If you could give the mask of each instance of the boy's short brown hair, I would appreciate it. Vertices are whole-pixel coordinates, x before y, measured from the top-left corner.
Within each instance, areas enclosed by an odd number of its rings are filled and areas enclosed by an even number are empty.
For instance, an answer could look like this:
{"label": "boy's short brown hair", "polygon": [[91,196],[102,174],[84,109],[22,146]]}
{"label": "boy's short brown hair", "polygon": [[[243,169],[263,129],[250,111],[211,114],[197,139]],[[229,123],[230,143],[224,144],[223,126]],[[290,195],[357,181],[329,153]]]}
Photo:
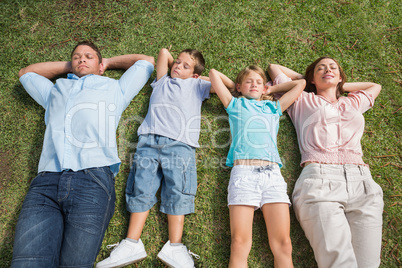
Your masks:
{"label": "boy's short brown hair", "polygon": [[186,49],[182,51],[180,53],[186,53],[190,55],[190,56],[193,60],[195,64],[194,67],[194,74],[196,74],[201,75],[205,68],[205,60],[201,52],[197,50],[193,49]]}

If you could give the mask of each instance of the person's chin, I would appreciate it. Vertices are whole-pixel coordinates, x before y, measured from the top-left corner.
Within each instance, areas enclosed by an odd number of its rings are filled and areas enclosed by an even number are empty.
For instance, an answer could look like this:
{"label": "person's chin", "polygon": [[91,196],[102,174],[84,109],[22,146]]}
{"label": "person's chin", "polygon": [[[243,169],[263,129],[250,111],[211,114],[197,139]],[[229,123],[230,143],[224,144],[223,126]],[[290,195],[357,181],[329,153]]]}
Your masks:
{"label": "person's chin", "polygon": [[247,96],[248,99],[252,99],[256,100],[260,98],[261,97],[256,95],[258,94],[251,94]]}
{"label": "person's chin", "polygon": [[77,72],[75,73],[74,74],[79,77],[82,77],[88,74],[85,72]]}

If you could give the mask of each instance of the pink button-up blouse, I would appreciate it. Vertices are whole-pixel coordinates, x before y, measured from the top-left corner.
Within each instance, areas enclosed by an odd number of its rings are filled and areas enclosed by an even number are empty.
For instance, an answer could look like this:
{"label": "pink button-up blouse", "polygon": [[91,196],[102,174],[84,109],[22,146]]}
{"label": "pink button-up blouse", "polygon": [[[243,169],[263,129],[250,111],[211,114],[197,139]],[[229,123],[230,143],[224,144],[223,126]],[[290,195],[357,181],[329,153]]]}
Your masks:
{"label": "pink button-up blouse", "polygon": [[340,97],[336,103],[331,103],[321,96],[313,93],[308,93],[303,91],[294,104],[287,109],[293,123],[297,132],[299,148],[301,153],[301,165],[307,162],[314,162],[328,164],[354,164],[365,165],[362,158],[363,155],[360,142],[364,131],[365,121],[362,114],[374,105],[374,100],[372,95],[363,91],[350,92],[347,97]]}

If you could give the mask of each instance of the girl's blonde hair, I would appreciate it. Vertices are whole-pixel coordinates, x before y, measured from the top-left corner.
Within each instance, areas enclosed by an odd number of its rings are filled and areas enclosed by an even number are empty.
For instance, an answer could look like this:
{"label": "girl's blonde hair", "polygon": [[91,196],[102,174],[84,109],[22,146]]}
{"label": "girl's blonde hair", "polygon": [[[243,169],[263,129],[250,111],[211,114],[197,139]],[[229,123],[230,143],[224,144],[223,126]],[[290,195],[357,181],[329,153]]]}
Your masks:
{"label": "girl's blonde hair", "polygon": [[[253,71],[260,75],[263,80],[263,83],[265,86],[268,81],[264,70],[260,67],[256,65],[250,65],[239,72],[235,81],[236,85],[241,84],[248,75]],[[237,91],[236,86],[234,89],[230,89],[231,94],[235,97],[242,97],[241,92]],[[274,100],[274,96],[272,94],[268,95],[262,95],[262,99],[265,100]]]}

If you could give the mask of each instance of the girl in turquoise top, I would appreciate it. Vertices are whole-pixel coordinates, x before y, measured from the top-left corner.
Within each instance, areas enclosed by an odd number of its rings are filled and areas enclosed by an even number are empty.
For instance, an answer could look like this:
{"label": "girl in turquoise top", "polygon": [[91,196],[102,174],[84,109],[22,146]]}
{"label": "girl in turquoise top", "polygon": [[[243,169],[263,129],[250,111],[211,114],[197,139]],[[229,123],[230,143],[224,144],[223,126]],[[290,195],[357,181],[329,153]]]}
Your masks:
{"label": "girl in turquoise top", "polygon": [[[226,164],[233,167],[228,188],[228,203],[230,215],[231,239],[231,252],[229,267],[247,267],[247,258],[251,249],[252,239],[252,227],[254,210],[261,208],[266,224],[270,247],[273,253],[275,267],[293,267],[292,258],[292,248],[290,239],[289,198],[286,191],[287,186],[280,172],[281,163],[277,148],[276,138],[279,125],[279,118],[282,114],[296,99],[301,93],[305,85],[305,79],[297,80],[272,86],[266,86],[267,79],[263,70],[257,66],[249,66],[239,73],[235,83],[221,73],[213,69],[208,73],[211,83],[229,115],[232,140]],[[278,92],[285,92],[279,100],[273,101],[272,94]],[[228,89],[225,85],[231,85]]]}

